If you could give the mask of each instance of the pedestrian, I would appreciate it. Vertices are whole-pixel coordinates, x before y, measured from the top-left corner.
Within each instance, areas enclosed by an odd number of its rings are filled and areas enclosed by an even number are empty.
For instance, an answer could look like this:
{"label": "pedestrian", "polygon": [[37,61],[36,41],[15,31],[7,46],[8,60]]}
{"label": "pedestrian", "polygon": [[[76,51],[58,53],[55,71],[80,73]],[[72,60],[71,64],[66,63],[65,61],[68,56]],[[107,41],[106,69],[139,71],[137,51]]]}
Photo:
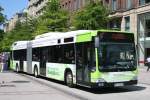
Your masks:
{"label": "pedestrian", "polygon": [[150,56],[148,56],[146,60],[147,60],[147,68],[148,66],[147,71],[149,71],[150,67]]}

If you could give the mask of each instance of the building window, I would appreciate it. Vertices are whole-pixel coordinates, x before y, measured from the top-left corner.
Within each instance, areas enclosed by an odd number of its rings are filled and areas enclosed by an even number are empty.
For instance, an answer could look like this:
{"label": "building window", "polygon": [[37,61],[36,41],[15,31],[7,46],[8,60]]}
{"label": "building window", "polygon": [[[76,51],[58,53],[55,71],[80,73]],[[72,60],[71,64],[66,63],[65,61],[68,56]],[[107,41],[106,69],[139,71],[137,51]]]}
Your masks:
{"label": "building window", "polygon": [[150,0],[139,0],[139,5],[144,5],[148,3],[150,3]]}
{"label": "building window", "polygon": [[125,17],[125,31],[130,31],[130,17]]}
{"label": "building window", "polygon": [[113,11],[117,10],[117,0],[112,0],[112,9]]}
{"label": "building window", "polygon": [[126,0],[126,7],[127,9],[131,9],[132,5],[132,0]]}
{"label": "building window", "polygon": [[145,25],[146,23],[145,28],[146,26],[146,31],[147,37],[150,37],[150,19],[147,19]]}
{"label": "building window", "polygon": [[116,18],[118,19],[113,19],[109,22],[109,26],[111,29],[120,30],[121,30],[121,19],[123,18]]}
{"label": "building window", "polygon": [[146,3],[150,3],[150,0],[145,0]]}

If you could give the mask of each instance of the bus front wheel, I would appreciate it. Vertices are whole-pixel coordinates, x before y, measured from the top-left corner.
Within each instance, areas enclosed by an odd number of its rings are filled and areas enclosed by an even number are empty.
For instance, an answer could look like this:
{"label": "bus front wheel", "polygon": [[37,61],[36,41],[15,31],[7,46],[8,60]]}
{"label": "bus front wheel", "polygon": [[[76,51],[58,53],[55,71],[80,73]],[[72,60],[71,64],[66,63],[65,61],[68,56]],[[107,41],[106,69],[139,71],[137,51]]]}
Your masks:
{"label": "bus front wheel", "polygon": [[65,77],[66,80],[65,81],[67,86],[72,87],[73,87],[73,76],[71,72],[67,72],[66,75],[66,79]]}

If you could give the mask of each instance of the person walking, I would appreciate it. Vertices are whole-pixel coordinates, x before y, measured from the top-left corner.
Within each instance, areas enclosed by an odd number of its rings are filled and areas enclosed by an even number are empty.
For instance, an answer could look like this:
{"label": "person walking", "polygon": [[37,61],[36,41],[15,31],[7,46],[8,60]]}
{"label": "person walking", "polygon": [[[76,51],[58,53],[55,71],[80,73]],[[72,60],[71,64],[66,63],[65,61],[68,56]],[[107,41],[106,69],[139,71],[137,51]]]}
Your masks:
{"label": "person walking", "polygon": [[150,56],[148,56],[147,59],[147,68],[148,66],[147,71],[149,71],[150,67]]}

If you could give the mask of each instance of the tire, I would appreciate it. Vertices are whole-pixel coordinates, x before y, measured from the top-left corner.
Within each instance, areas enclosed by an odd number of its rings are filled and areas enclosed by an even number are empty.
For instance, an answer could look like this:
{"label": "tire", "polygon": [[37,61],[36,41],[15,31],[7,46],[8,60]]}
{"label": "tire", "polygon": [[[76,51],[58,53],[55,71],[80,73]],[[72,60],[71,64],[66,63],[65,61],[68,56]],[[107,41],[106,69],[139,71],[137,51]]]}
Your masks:
{"label": "tire", "polygon": [[34,71],[34,75],[37,79],[39,75],[38,74],[38,69],[39,68],[35,67]]}
{"label": "tire", "polygon": [[65,82],[67,86],[72,88],[73,86],[74,88],[73,80],[73,76],[71,72],[67,72],[65,78]]}

